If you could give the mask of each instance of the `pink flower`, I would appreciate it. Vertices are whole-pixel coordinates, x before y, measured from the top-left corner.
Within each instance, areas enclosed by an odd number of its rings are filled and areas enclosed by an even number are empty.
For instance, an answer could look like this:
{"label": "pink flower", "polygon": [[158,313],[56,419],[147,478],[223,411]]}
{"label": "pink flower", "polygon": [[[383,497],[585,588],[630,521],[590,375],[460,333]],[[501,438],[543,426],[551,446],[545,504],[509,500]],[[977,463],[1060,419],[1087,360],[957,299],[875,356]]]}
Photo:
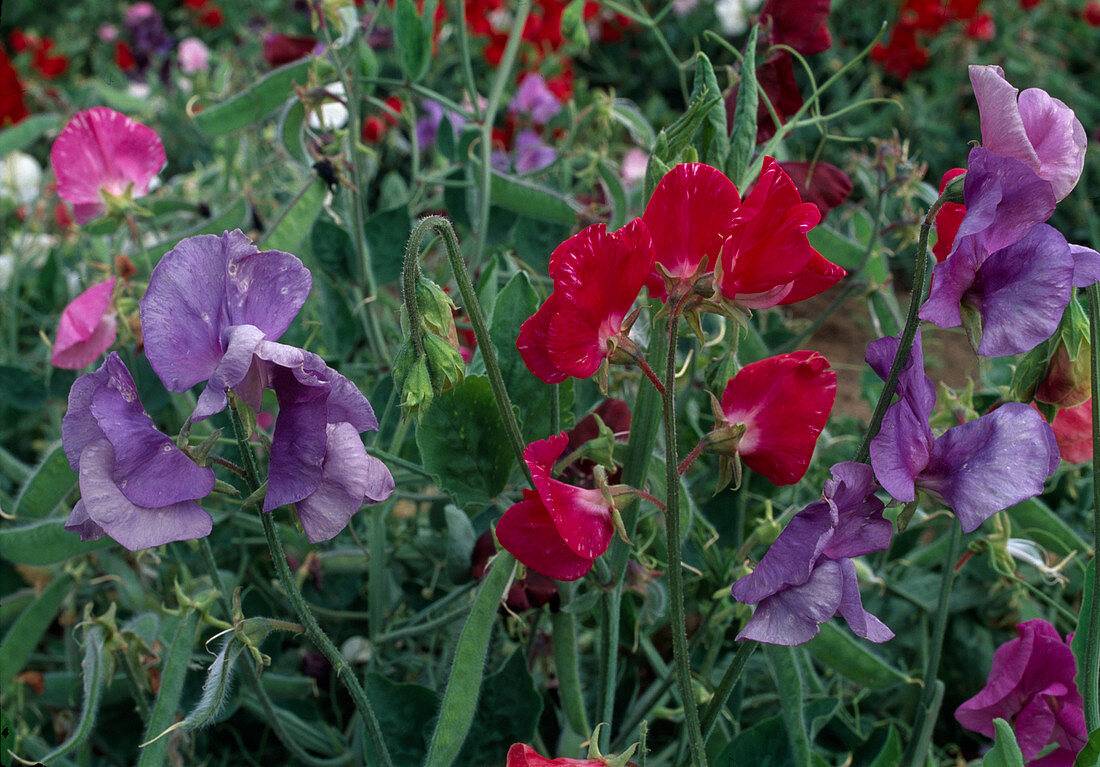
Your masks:
{"label": "pink flower", "polygon": [[1001,67],[970,65],[969,74],[979,108],[983,147],[995,153],[1019,160],[1052,185],[1057,201],[1066,197],[1076,184],[1082,172],[1087,140],[1083,126],[1066,104],[1035,87],[1021,92],[1006,81]]}
{"label": "pink flower", "polygon": [[[608,757],[598,758],[578,759],[562,757],[552,759],[540,756],[530,745],[515,743],[509,749],[506,759],[506,767],[605,767],[609,762]],[[627,765],[634,766],[634,762],[628,760]],[[623,757],[617,757],[619,761]]]}
{"label": "pink flower", "polygon": [[51,160],[57,180],[57,190],[60,197],[73,204],[75,219],[82,224],[105,213],[107,209],[105,194],[115,197],[129,195],[134,199],[146,196],[150,183],[165,163],[166,156],[162,142],[153,130],[107,107],[96,107],[75,114],[55,141],[51,151]]}
{"label": "pink flower", "polygon": [[[1030,767],[1072,767],[1076,755],[1085,745],[1087,737],[1082,698],[1075,683],[1076,665],[1072,651],[1053,626],[1040,618],[1017,624],[1019,637],[1000,646],[995,653],[986,688],[957,708],[955,718],[966,728],[993,738],[995,717],[1011,722],[1023,757]],[[1054,743],[1059,747],[1039,760],[1035,758],[1047,745]]]}
{"label": "pink flower", "polygon": [[63,310],[53,350],[51,362],[55,367],[74,370],[83,368],[93,363],[116,340],[116,321],[113,312],[109,311],[111,295],[115,284],[115,277],[92,286],[75,299]]}
{"label": "pink flower", "polygon": [[202,41],[194,37],[189,37],[180,42],[178,48],[179,67],[181,72],[185,74],[193,74],[208,71],[209,67],[209,49]]}

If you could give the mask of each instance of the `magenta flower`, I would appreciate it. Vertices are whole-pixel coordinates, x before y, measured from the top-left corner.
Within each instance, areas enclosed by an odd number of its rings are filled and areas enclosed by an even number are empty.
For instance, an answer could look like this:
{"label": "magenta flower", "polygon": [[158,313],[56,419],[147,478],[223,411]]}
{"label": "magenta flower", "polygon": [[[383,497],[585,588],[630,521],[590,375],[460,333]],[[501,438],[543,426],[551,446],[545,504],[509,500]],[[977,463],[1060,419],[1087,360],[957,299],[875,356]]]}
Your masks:
{"label": "magenta flower", "polygon": [[737,636],[738,641],[751,639],[770,644],[792,646],[807,642],[819,633],[819,624],[840,613],[855,634],[874,642],[884,642],[895,636],[890,629],[863,608],[852,558],[888,548],[892,534],[892,523],[882,517],[884,505],[874,494],[877,487],[870,468],[864,464],[845,462],[832,467],[832,478],[825,482],[822,500],[812,503],[794,516],[753,571],[735,583],[732,590],[733,597],[744,604],[758,604],[754,614]]}
{"label": "magenta flower", "polygon": [[116,278],[112,277],[85,290],[63,310],[53,348],[51,364],[59,368],[77,370],[92,364],[116,340],[116,319],[110,308],[111,297]]}
{"label": "magenta flower", "polygon": [[[899,501],[913,501],[919,488],[954,510],[965,532],[970,533],[995,513],[1041,493],[1046,479],[1053,474],[1059,463],[1059,452],[1053,432],[1036,410],[1018,403],[1009,403],[977,419],[952,428],[936,438],[928,422],[936,400],[934,384],[924,372],[920,330],[898,381],[897,399],[886,412],[879,432],[871,442],[870,454],[875,476],[883,488]],[[866,360],[878,376],[885,380],[901,340],[893,336],[876,339],[867,347]]]}
{"label": "magenta flower", "polygon": [[210,493],[214,485],[214,471],[196,464],[159,431],[142,408],[132,376],[116,353],[111,353],[97,371],[81,376],[71,388],[62,427],[63,444],[70,466],[79,473],[80,499],[66,523],[66,529],[80,533],[82,540],[92,540],[107,535],[132,551],[171,542],[202,537],[211,532],[212,518],[194,502]]}
{"label": "magenta flower", "polygon": [[971,65],[968,70],[979,108],[983,147],[998,154],[1014,158],[1024,163],[1041,178],[1051,184],[1057,201],[1065,198],[1077,183],[1083,168],[1087,139],[1083,126],[1068,106],[1040,89],[1031,88],[1021,92],[1005,80],[1001,67]]}
{"label": "magenta flower", "polygon": [[135,199],[145,196],[152,180],[165,164],[165,149],[154,131],[107,107],[96,107],[75,114],[55,141],[51,151],[51,160],[57,180],[58,195],[72,204],[77,222],[82,224],[105,213],[107,209],[107,196]]}
{"label": "magenta flower", "polygon": [[[976,695],[958,707],[954,717],[966,728],[993,738],[995,732],[993,720],[999,717],[1011,723],[1023,756],[1029,767],[1072,767],[1076,756],[1084,746],[1088,737],[1083,710],[1083,699],[1075,684],[1076,664],[1072,651],[1053,626],[1044,620],[1034,619],[1016,625],[1020,636],[1003,644],[996,650],[986,686]],[[1040,759],[1035,757],[1052,742],[1058,747]]]}

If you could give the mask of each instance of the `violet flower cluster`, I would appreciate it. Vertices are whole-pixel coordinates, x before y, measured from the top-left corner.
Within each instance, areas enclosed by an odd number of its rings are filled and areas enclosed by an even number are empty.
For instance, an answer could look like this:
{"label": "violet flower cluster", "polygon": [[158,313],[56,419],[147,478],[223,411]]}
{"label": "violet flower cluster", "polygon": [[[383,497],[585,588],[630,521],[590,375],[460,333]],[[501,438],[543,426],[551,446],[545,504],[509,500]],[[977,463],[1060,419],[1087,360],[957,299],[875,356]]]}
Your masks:
{"label": "violet flower cluster", "polygon": [[[920,329],[898,381],[897,400],[887,409],[878,434],[870,442],[870,456],[876,479],[893,498],[905,502],[913,501],[919,488],[953,509],[966,533],[974,530],[995,513],[1042,492],[1044,481],[1056,471],[1060,457],[1053,431],[1037,410],[1019,403],[1008,403],[974,420],[949,429],[937,438],[928,423],[936,402],[935,386],[924,370]],[[884,337],[869,344],[865,360],[885,381],[901,341],[896,337]]]}
{"label": "violet flower cluster", "polygon": [[1037,88],[1020,92],[1004,79],[1003,71],[997,66],[971,66],[969,71],[981,117],[982,147],[970,151],[963,193],[966,211],[948,257],[935,268],[929,299],[920,310],[920,317],[944,328],[966,325],[979,355],[1005,356],[1028,351],[1054,334],[1074,289],[1100,281],[1100,254],[1088,248],[1068,244],[1061,234],[1045,223],[1058,203],[1074,188],[1082,172],[1087,138],[1082,125],[1068,106]]}
{"label": "violet flower cluster", "polygon": [[818,634],[819,624],[839,613],[856,634],[873,642],[886,642],[895,634],[878,619],[863,608],[853,558],[886,549],[892,538],[892,523],[881,515],[885,504],[874,495],[877,487],[870,467],[853,461],[832,466],[832,479],[825,481],[822,499],[811,504],[793,517],[754,570],[733,585],[732,594],[739,602],[757,605],[754,614],[737,636],[737,640],[754,640],[770,644],[789,646],[805,643]]}
{"label": "violet flower cluster", "polygon": [[[328,540],[340,532],[363,503],[385,500],[395,487],[387,467],[367,453],[358,434],[379,427],[371,406],[359,389],[313,353],[278,342],[302,306],[311,289],[311,274],[296,256],[278,251],[260,252],[240,230],[218,236],[202,235],[185,239],[163,257],[153,271],[147,292],[140,303],[145,348],[150,364],[166,388],[179,393],[206,381],[190,421],[201,421],[225,409],[230,389],[251,408],[259,410],[264,389],[273,389],[280,408],[271,447],[264,513],[293,502],[309,542]],[[129,374],[114,354],[101,370],[78,379],[70,395],[64,440],[71,464],[80,470],[83,491],[86,471],[103,468],[109,447],[115,450],[113,477],[122,493],[139,507],[166,510],[154,517],[133,513],[110,529],[86,492],[83,507],[92,521],[129,549],[205,535],[211,526],[182,525],[182,509],[165,505],[189,499],[188,514],[203,513],[193,501],[212,491],[213,472],[195,465],[143,416]],[[103,387],[109,370],[109,390],[123,392],[111,400],[91,387]],[[157,481],[157,466],[168,461],[172,457],[174,470]],[[86,535],[79,506],[69,524]],[[90,422],[99,426],[109,446],[98,446]],[[120,397],[132,411],[124,422],[117,415]],[[145,493],[159,481],[166,487],[163,495]],[[158,531],[151,537],[138,536],[137,527]],[[89,473],[89,483],[100,475]]]}

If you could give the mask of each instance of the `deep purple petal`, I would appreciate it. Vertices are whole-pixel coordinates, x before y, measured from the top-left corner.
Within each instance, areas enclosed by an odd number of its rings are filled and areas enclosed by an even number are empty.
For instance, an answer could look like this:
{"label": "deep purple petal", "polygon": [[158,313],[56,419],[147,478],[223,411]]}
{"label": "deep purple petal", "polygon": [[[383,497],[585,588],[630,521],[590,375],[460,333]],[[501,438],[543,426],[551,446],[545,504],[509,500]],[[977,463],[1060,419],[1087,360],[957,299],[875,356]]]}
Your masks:
{"label": "deep purple petal", "polygon": [[1074,262],[1074,268],[1072,285],[1076,288],[1081,287],[1086,287],[1100,280],[1100,253],[1090,248],[1075,244],[1070,244],[1069,248]]}
{"label": "deep purple petal", "polygon": [[981,241],[978,236],[956,239],[954,249],[949,258],[935,266],[929,296],[918,312],[920,319],[929,321],[942,328],[958,327],[962,324],[961,305],[967,293],[972,287],[977,277],[978,271],[988,255],[981,247]]}
{"label": "deep purple petal", "polygon": [[138,506],[129,501],[116,484],[112,476],[115,459],[114,451],[109,442],[104,439],[95,441],[86,446],[81,456],[79,476],[79,484],[86,515],[110,537],[128,549],[134,551],[158,546],[170,542],[200,538],[209,534],[212,528],[212,519],[197,503],[189,500],[154,509]]}
{"label": "deep purple petal", "polygon": [[1009,403],[980,418],[950,429],[935,441],[928,465],[917,480],[918,486],[941,498],[958,516],[964,532],[970,533],[995,513],[1042,492],[1045,481],[1057,467],[1058,449],[1052,430],[1036,409],[1017,403]]}
{"label": "deep purple petal", "polygon": [[822,560],[814,570],[809,580],[802,585],[790,587],[764,599],[758,604],[752,617],[735,638],[739,641],[751,639],[770,644],[788,646],[803,644],[818,634],[820,624],[835,615],[841,603],[842,579],[840,566],[832,560]]}
{"label": "deep purple petal", "polygon": [[964,198],[966,213],[956,236],[956,244],[962,237],[981,236],[983,248],[988,252],[996,251],[1020,239],[1035,225],[1046,221],[1054,211],[1056,200],[1051,184],[1036,175],[1033,169],[1019,160],[979,147],[971,150],[968,156],[967,172],[964,184]]}
{"label": "deep purple petal", "polygon": [[831,559],[860,556],[869,553],[886,549],[892,539],[893,525],[881,515],[885,504],[874,495],[877,487],[871,466],[854,462],[843,462],[831,467],[832,479],[826,481],[824,489],[825,496],[832,499],[837,509],[838,521],[835,533],[822,553]]}
{"label": "deep purple petal", "polygon": [[348,523],[365,501],[377,502],[389,497],[395,487],[393,477],[380,460],[368,455],[355,428],[346,423],[327,425],[327,443],[320,484],[313,493],[295,504],[308,541],[314,543],[335,537]]}
{"label": "deep purple petal", "polygon": [[226,341],[226,350],[205,387],[190,418],[192,422],[200,421],[224,410],[228,402],[226,394],[228,390],[237,387],[244,379],[252,365],[254,352],[257,346],[264,338],[263,330],[251,325],[238,325],[227,328],[224,334]]}
{"label": "deep purple petal", "polygon": [[907,503],[915,499],[915,480],[928,463],[933,443],[932,433],[926,416],[918,416],[906,401],[898,401],[889,407],[882,421],[879,432],[872,440],[870,446],[870,457],[875,476],[883,488],[894,498]]}
{"label": "deep purple petal", "polygon": [[971,302],[979,309],[982,320],[982,337],[977,350],[980,355],[989,357],[1006,356],[1028,351],[1049,338],[1057,328],[1071,295],[1074,272],[1074,259],[1064,237],[1050,226],[1043,224],[1034,227],[1023,239],[989,256],[978,271],[977,278],[964,300]]}
{"label": "deep purple petal", "polygon": [[854,562],[849,558],[839,560],[842,579],[842,595],[838,611],[855,634],[872,642],[881,643],[893,638],[895,634],[875,616],[865,610],[861,600]]}
{"label": "deep purple petal", "polygon": [[753,604],[772,596],[786,587],[804,584],[810,580],[820,556],[832,537],[837,521],[836,507],[829,500],[821,500],[811,504],[794,516],[773,543],[753,572],[738,580],[732,588],[733,597],[744,604]]}
{"label": "deep purple petal", "polygon": [[276,368],[272,375],[271,384],[280,405],[270,452],[268,486],[264,503],[264,511],[269,512],[282,505],[301,501],[317,490],[320,483],[327,442],[327,392],[324,387],[302,385],[287,368]]}
{"label": "deep purple petal", "polygon": [[[905,363],[900,372],[896,392],[899,398],[909,402],[916,414],[926,419],[930,416],[935,405],[936,396],[934,384],[924,371],[921,329],[917,327],[913,345]],[[900,344],[900,337],[887,336],[873,341],[866,348],[865,359],[877,375],[885,381]]]}

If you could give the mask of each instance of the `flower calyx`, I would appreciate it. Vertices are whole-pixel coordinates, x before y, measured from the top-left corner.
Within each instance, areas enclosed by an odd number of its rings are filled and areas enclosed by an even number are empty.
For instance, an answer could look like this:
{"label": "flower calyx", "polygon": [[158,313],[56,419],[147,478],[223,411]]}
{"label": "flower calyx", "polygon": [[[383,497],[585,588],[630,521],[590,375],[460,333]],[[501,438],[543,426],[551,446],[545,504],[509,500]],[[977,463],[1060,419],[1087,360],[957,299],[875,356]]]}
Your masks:
{"label": "flower calyx", "polygon": [[603,755],[599,748],[599,733],[605,723],[601,722],[595,728],[590,739],[587,759],[609,767],[626,767],[635,763],[629,761],[637,749],[639,744],[636,742],[619,755]]}

